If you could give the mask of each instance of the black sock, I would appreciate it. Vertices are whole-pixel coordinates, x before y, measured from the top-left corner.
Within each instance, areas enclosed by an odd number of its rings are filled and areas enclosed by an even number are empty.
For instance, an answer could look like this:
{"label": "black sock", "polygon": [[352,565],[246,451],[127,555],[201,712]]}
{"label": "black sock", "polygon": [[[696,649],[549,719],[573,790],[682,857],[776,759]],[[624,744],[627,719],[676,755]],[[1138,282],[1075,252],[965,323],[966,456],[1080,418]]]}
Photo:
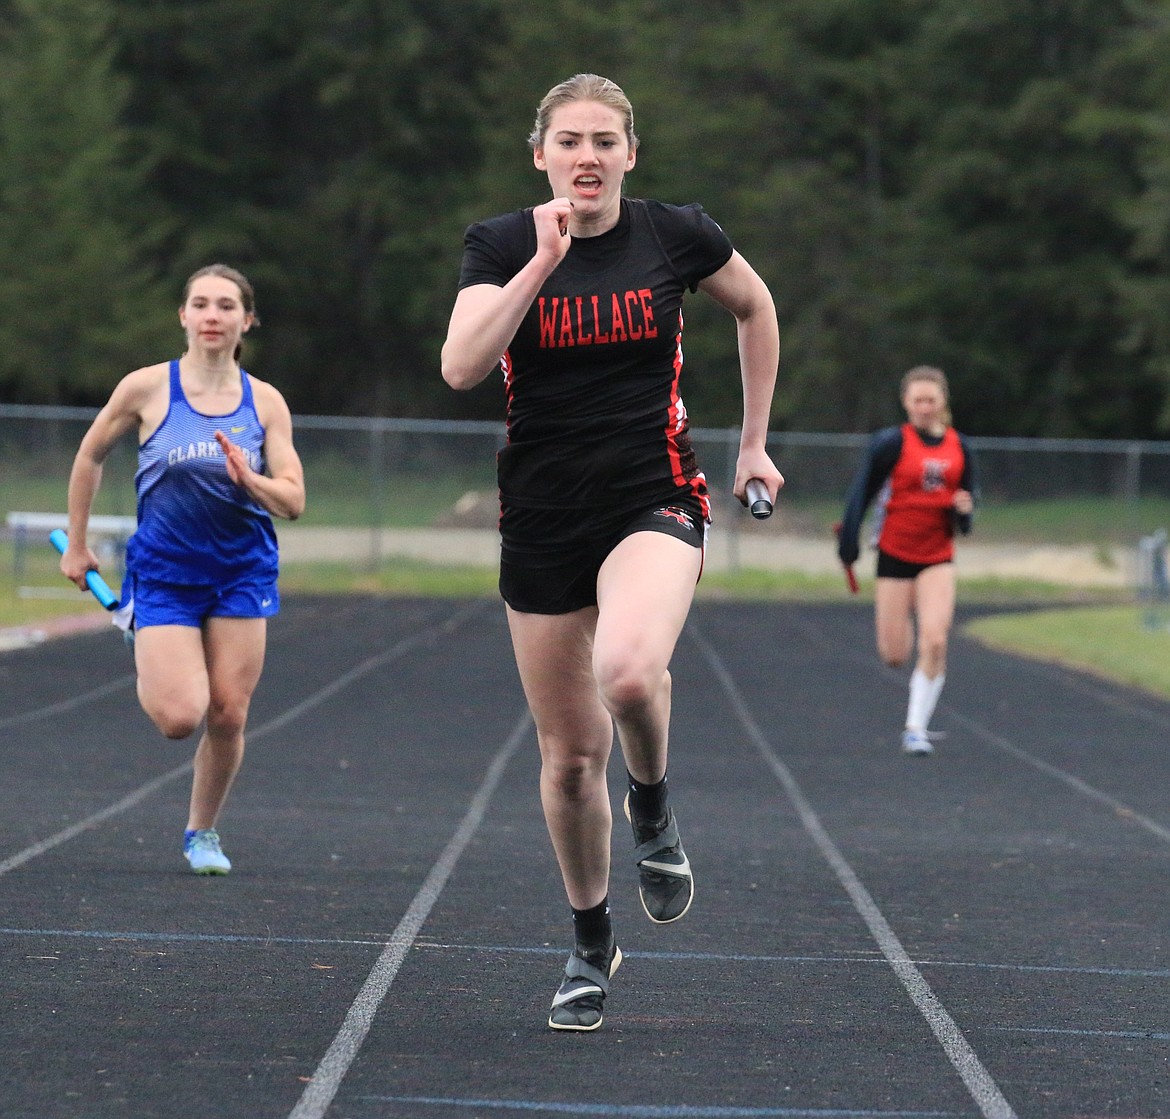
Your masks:
{"label": "black sock", "polygon": [[667,814],[667,779],[665,774],[661,780],[653,784],[644,784],[636,780],[627,770],[631,814],[636,821],[652,824],[664,824]]}
{"label": "black sock", "polygon": [[614,942],[608,896],[597,905],[586,909],[572,909],[574,928],[576,953],[598,967],[607,963]]}

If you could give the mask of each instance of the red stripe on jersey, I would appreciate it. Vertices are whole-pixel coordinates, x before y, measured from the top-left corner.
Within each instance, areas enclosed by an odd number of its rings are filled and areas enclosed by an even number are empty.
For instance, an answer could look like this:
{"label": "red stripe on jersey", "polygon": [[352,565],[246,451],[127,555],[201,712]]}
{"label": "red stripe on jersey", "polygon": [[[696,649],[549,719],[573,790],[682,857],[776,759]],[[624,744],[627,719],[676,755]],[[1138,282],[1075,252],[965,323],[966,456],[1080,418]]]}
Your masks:
{"label": "red stripe on jersey", "polygon": [[510,421],[514,391],[514,373],[510,351],[506,350],[500,359],[499,363],[503,376],[506,402],[505,411],[506,427],[510,429]]}
{"label": "red stripe on jersey", "polygon": [[672,365],[673,373],[667,414],[666,443],[674,483],[681,488],[687,488],[699,502],[704,519],[710,521],[710,503],[705,477],[702,472],[695,472],[689,475],[684,465],[684,448],[679,441],[685,439],[685,457],[693,464],[694,459],[689,442],[687,412],[679,391],[683,362],[682,338],[683,330],[683,315],[680,308]]}

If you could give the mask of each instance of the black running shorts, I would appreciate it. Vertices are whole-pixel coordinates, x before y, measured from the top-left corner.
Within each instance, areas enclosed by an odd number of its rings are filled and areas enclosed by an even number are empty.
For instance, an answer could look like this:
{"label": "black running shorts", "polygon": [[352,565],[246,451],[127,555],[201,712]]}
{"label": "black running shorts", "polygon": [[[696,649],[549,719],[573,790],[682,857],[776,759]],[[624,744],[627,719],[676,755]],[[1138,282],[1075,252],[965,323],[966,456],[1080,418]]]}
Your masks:
{"label": "black running shorts", "polygon": [[667,505],[617,512],[505,507],[500,521],[502,538],[499,589],[506,603],[520,613],[565,614],[597,604],[596,580],[604,560],[622,540],[636,532],[651,531],[664,533],[701,549],[705,546],[706,526],[698,499],[684,495]]}
{"label": "black running shorts", "polygon": [[[896,558],[879,549],[876,570],[876,577],[881,578],[889,578],[905,580],[912,580],[929,567],[938,566],[938,563],[914,563]],[[939,562],[953,562],[948,560]]]}

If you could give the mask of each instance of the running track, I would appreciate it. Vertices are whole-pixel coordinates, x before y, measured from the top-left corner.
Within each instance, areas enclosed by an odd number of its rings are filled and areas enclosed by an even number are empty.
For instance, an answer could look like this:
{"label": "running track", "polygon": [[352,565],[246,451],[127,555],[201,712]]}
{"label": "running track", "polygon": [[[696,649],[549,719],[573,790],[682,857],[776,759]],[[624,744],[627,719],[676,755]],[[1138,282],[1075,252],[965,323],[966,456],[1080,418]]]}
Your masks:
{"label": "running track", "polygon": [[268,667],[253,707],[248,757],[220,827],[236,870],[225,880],[190,876],[179,853],[193,743],[166,743],[136,708],[129,655],[112,629],[0,655],[0,952],[2,956],[0,1115],[5,1119],[189,1116],[205,1119],[512,1119],[567,1116],[680,1119],[1170,1116],[1170,705],[1072,673],[996,654],[957,637],[936,727],[949,732],[933,759],[907,759],[897,752],[906,676],[877,664],[865,605],[698,604],[675,660],[672,796],[698,881],[695,906],[677,926],[653,927],[640,912],[620,807],[611,898],[624,962],[597,1033],[573,1036],[546,1029],[547,1007],[569,947],[567,910],[538,806],[536,750],[497,602],[295,598],[272,624]]}

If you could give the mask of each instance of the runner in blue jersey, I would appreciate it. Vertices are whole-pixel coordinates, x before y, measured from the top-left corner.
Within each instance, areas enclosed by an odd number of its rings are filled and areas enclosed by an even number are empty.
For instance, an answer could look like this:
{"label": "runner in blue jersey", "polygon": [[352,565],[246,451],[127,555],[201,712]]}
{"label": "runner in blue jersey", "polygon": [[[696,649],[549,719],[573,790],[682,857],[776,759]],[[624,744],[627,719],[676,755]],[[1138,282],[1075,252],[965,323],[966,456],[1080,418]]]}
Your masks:
{"label": "runner in blue jersey", "polygon": [[546,173],[554,198],[540,206],[480,222],[467,231],[459,290],[442,353],[442,375],[456,389],[472,388],[501,366],[507,401],[508,440],[498,459],[502,542],[500,582],[521,680],[534,717],[542,761],[540,785],[543,809],[574,919],[574,945],[547,1022],[555,1030],[594,1030],[600,1025],[610,979],[621,961],[608,906],[612,815],[605,773],[616,727],[628,775],[627,813],[632,823],[641,904],[650,920],[663,925],[681,918],[691,906],[695,883],[667,792],[666,777],[671,696],[669,665],[699,578],[710,508],[706,482],[693,453],[682,395],[682,306],[685,293],[700,290],[730,311],[737,323],[744,402],[743,426],[733,492],[743,503],[747,481],[759,478],[773,501],[784,481],[764,450],[779,353],[777,314],[765,284],[701,208],[623,198],[623,176],[635,166],[637,146],[629,100],[612,81],[586,73],[555,86],[543,99],[530,140],[536,168]]}
{"label": "runner in blue jersey", "polygon": [[84,437],[74,462],[69,485],[69,545],[61,560],[61,571],[84,590],[86,573],[99,565],[87,542],[87,525],[107,454],[121,437],[136,430],[140,454],[136,477],[138,528],[128,543],[122,607],[133,619],[139,700],[145,712],[168,739],[186,738],[201,726],[183,849],[191,869],[200,874],[226,874],[232,865],[220,846],[217,820],[243,759],[245,727],[250,701],[264,664],[267,619],[279,610],[277,542],[270,515],[294,519],[304,510],[303,470],[293,443],[291,415],[277,389],[249,375],[238,364],[243,335],[257,322],[253,289],[243,274],[222,264],[197,271],[187,283],[179,314],[188,344],[181,358],[142,368],[122,379]]}

